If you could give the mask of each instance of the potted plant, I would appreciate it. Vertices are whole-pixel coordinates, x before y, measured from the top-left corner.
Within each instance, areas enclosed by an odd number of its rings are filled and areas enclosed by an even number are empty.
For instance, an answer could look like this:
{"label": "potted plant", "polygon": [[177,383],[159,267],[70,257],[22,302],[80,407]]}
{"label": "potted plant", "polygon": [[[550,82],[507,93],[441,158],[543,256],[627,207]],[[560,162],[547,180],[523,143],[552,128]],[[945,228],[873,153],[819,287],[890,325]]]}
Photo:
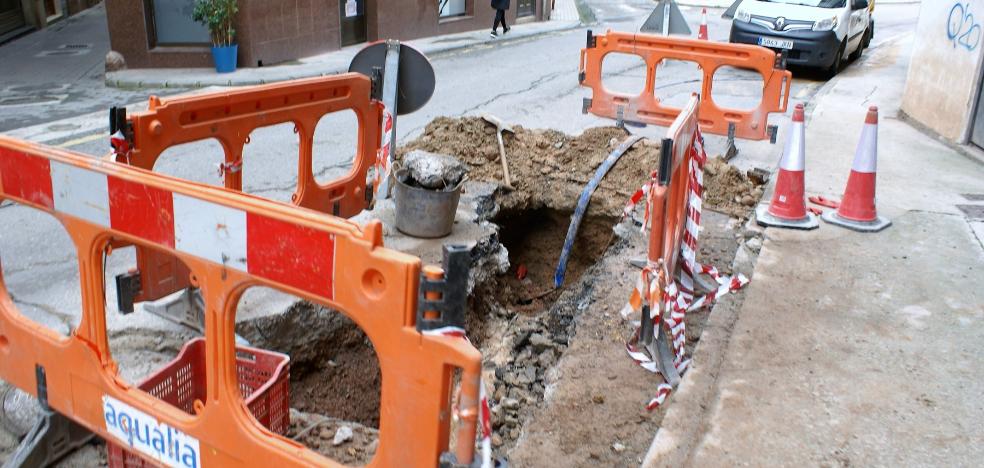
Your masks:
{"label": "potted plant", "polygon": [[236,71],[238,46],[234,41],[235,37],[234,20],[238,9],[237,0],[196,0],[193,15],[194,20],[206,26],[209,30],[212,43],[212,53],[217,73],[226,73]]}

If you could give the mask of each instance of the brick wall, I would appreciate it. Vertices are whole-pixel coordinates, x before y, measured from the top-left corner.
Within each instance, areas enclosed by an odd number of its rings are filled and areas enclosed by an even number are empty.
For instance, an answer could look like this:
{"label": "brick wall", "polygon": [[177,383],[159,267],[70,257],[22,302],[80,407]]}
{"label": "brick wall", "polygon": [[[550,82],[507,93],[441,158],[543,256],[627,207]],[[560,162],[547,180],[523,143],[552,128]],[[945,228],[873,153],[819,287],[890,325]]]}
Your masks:
{"label": "brick wall", "polygon": [[[240,10],[236,25],[240,67],[255,67],[260,64],[271,65],[339,49],[341,45],[339,0],[239,0]],[[467,0],[465,16],[441,19],[437,16],[438,0],[366,0],[367,41],[394,38],[405,40],[469,31],[490,29],[494,15],[489,0]],[[212,61],[209,48],[200,46],[151,48],[145,12],[150,0],[105,0],[112,48],[122,54],[131,68],[211,67]],[[507,14],[508,25],[517,21],[516,0]],[[537,0],[536,17],[531,19],[542,19],[542,1]],[[79,5],[92,3],[98,0],[68,0]]]}
{"label": "brick wall", "polygon": [[240,65],[256,67],[260,61],[265,65],[277,63],[338,49],[340,43],[339,28],[339,9],[338,0],[240,0],[240,11],[237,28],[240,45]]}

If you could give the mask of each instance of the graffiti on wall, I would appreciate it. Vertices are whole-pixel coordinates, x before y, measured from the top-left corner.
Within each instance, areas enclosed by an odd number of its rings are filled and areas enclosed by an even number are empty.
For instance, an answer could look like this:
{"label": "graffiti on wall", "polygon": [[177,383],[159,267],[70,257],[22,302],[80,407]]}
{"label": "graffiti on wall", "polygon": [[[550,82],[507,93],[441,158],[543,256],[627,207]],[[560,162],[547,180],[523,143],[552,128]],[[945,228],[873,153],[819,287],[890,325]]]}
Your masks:
{"label": "graffiti on wall", "polygon": [[980,44],[982,37],[982,27],[970,11],[970,3],[962,4],[958,2],[952,6],[948,17],[947,30],[947,37],[953,43],[954,48],[961,47],[965,48],[969,51],[975,50]]}

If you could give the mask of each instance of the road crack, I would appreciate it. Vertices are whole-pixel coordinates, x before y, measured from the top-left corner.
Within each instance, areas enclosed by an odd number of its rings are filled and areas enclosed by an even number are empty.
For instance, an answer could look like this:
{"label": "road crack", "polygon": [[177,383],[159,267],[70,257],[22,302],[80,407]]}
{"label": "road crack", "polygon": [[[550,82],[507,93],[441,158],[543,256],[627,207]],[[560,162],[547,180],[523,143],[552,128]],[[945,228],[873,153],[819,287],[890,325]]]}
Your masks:
{"label": "road crack", "polygon": [[469,113],[489,105],[494,102],[502,98],[526,93],[534,90],[543,84],[560,76],[568,74],[569,72],[565,70],[544,75],[531,82],[529,86],[520,90],[507,92],[498,94],[489,99],[467,109],[459,113],[458,116],[464,116]]}

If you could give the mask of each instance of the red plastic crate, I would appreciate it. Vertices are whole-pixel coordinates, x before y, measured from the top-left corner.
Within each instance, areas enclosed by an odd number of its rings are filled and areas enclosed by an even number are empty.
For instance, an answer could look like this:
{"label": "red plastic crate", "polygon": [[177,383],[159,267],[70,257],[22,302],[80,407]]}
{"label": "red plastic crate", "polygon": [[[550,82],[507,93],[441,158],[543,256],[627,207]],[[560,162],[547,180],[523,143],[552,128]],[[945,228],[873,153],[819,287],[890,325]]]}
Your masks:
{"label": "red plastic crate", "polygon": [[[250,347],[236,346],[238,383],[245,402],[254,418],[274,433],[285,435],[289,427],[289,356],[283,354]],[[205,338],[197,338],[185,344],[176,358],[140,384],[138,388],[190,414],[194,414],[193,406],[196,399],[204,401],[206,392],[204,367],[205,361]],[[155,466],[110,440],[106,440],[109,468],[140,468]]]}

